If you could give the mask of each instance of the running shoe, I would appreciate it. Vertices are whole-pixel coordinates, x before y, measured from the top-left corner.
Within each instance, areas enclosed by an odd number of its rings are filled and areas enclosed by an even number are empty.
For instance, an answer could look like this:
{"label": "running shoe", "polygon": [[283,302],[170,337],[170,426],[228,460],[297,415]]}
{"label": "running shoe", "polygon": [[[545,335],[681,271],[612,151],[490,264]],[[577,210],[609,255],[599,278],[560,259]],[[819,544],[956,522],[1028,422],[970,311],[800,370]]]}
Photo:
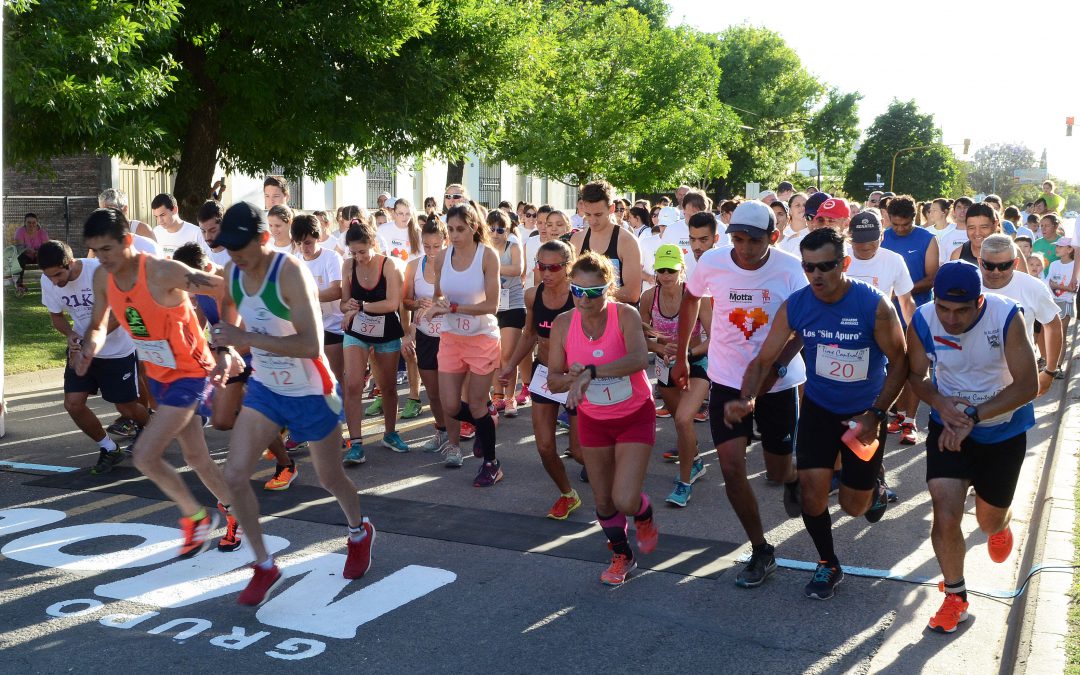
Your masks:
{"label": "running shoe", "polygon": [[275,461],[276,458],[273,452],[268,448],[262,453],[261,457],[263,460],[270,461]]}
{"label": "running shoe", "polygon": [[345,579],[359,579],[371,568],[372,550],[376,535],[376,530],[367,517],[363,517],[360,527],[365,531],[367,536],[359,542],[354,542],[350,536],[347,542],[347,557],[342,575]]}
{"label": "running shoe", "polygon": [[641,553],[648,554],[652,553],[656,549],[658,542],[658,531],[653,517],[646,520],[635,520],[635,531],[637,547]]}
{"label": "running shoe", "polygon": [[296,479],[298,472],[295,463],[288,465],[277,465],[274,475],[264,485],[264,489],[270,491],[283,491],[288,489],[292,482]]}
{"label": "running shoe", "polygon": [[[137,429],[134,438],[132,438],[129,444],[123,448],[124,454],[129,456],[133,455],[133,450],[142,432],[144,427],[137,427]],[[153,415],[153,410],[149,412]]]}
{"label": "running shoe", "polygon": [[567,411],[564,410],[558,414],[556,420],[556,424],[559,429],[569,430],[570,424],[569,415]]}
{"label": "running shoe", "polygon": [[905,421],[902,426],[899,444],[906,445],[913,445],[918,442],[916,424],[912,421]]}
{"label": "running shoe", "polygon": [[265,570],[256,565],[251,565],[254,573],[250,582],[240,594],[238,598],[238,603],[247,606],[260,606],[268,600],[273,592],[277,590],[284,581],[284,577],[279,568],[275,565]]}
{"label": "running shoe", "polygon": [[503,394],[493,394],[492,403],[488,406],[493,405],[496,412],[501,412],[505,409],[506,401]]}
{"label": "running shoe", "polygon": [[224,552],[233,552],[241,546],[242,530],[239,525],[237,520],[231,515],[223,504],[219,501],[217,505],[218,510],[226,518],[226,534],[218,541],[217,550]]}
{"label": "running shoe", "polygon": [[361,440],[358,439],[350,442],[349,449],[343,460],[344,466],[352,466],[362,464],[366,462],[366,455]]}
{"label": "running shoe", "polygon": [[181,546],[178,557],[183,559],[192,557],[207,549],[210,544],[210,532],[216,529],[219,523],[219,518],[216,512],[211,512],[205,512],[205,514],[201,519],[197,520],[187,517],[182,517],[179,522],[184,536],[184,541]]}
{"label": "running shoe", "polygon": [[460,439],[465,440],[469,440],[474,438],[476,434],[476,430],[473,424],[466,422],[461,422]]}
{"label": "running shoe", "polygon": [[436,430],[436,434],[419,448],[424,452],[429,453],[434,453],[439,452],[448,441],[448,433],[444,430]]}
{"label": "running shoe", "polygon": [[505,404],[502,413],[505,417],[512,418],[517,417],[519,413],[516,402],[513,398],[505,399]]}
{"label": "running shoe", "polygon": [[443,452],[446,458],[444,465],[451,468],[460,468],[463,464],[464,459],[461,450],[459,446],[448,443],[443,446]]}
{"label": "running shoe", "polygon": [[119,417],[105,429],[109,434],[129,438],[134,437],[138,429],[135,421],[127,418]]}
{"label": "running shoe", "polygon": [[776,571],[777,565],[775,558],[775,547],[767,544],[756,551],[752,551],[751,557],[747,564],[738,573],[735,580],[736,585],[743,588],[754,588],[760,586],[770,574]]}
{"label": "running shoe", "polygon": [[616,553],[613,555],[611,564],[601,575],[600,579],[603,584],[610,586],[620,586],[624,583],[631,572],[637,568],[636,562],[628,556]]}
{"label": "running shoe", "polygon": [[398,370],[396,377],[396,384],[400,386],[404,384],[407,381],[408,375],[407,371],[403,370]]}
{"label": "running shoe", "polygon": [[830,482],[829,495],[834,495],[838,493],[840,488],[841,483],[840,478],[840,472],[834,471],[833,475]]}
{"label": "running shoe", "polygon": [[709,421],[709,414],[708,410],[703,408],[693,415],[693,421],[696,423],[703,423]]}
{"label": "running shoe", "polygon": [[898,496],[896,492],[891,489],[886,485],[886,491],[887,499],[889,503],[896,503],[898,500]]}
{"label": "running shoe", "polygon": [[999,532],[989,536],[987,545],[989,555],[992,561],[996,563],[1003,563],[1009,556],[1013,547],[1013,535],[1010,526],[1006,526],[1006,528]]}
{"label": "running shoe", "polygon": [[656,410],[656,418],[671,418],[672,416],[671,412],[666,409],[663,407]]}
{"label": "running shoe", "polygon": [[492,487],[499,481],[503,479],[504,475],[498,460],[491,462],[487,462],[483,463],[474,480],[473,487]]}
{"label": "running shoe", "polygon": [[495,426],[497,429],[499,422],[499,412],[494,405],[493,401],[489,400],[487,406],[489,414],[492,419]]}
{"label": "running shoe", "polygon": [[811,582],[804,589],[806,597],[821,600],[827,600],[834,596],[836,587],[843,580],[844,576],[842,569],[838,566],[833,566],[824,561],[819,561]]}
{"label": "running shoe", "polygon": [[561,495],[548,512],[547,517],[556,520],[565,520],[569,514],[581,506],[582,502],[575,489],[570,491],[569,495]]}
{"label": "running shoe", "polygon": [[943,580],[938,585],[939,590],[945,593],[945,598],[937,613],[931,618],[928,624],[929,629],[936,632],[946,634],[955,632],[959,623],[966,621],[969,617],[967,611],[969,603],[963,600],[960,595],[945,591]]}
{"label": "running shoe", "polygon": [[888,423],[887,432],[890,434],[897,434],[901,432],[904,423],[906,419],[905,415],[899,413]]}
{"label": "running shoe", "polygon": [[308,441],[296,441],[292,439],[291,434],[284,442],[285,449],[289,453],[306,449],[308,446]]}
{"label": "running shoe", "polygon": [[384,434],[382,438],[382,445],[399,453],[405,453],[409,452],[409,447],[395,430]]}
{"label": "running shoe", "polygon": [[376,416],[382,414],[382,398],[381,394],[376,396],[372,402],[364,411],[364,416]]}
{"label": "running shoe", "polygon": [[888,497],[885,483],[879,478],[877,482],[874,499],[869,509],[865,512],[864,516],[867,521],[873,524],[881,520],[886,511],[888,503]]}
{"label": "running shoe", "polygon": [[422,403],[417,399],[407,398],[402,412],[400,416],[403,419],[410,419],[418,417],[422,411]]}
{"label": "running shoe", "polygon": [[666,502],[673,505],[681,508],[687,506],[692,490],[692,484],[683,483],[679,480],[674,480],[675,486],[673,490],[666,499]]}
{"label": "running shoe", "polygon": [[529,399],[529,391],[528,384],[523,383],[519,392],[515,397],[515,401],[518,406],[525,406]]}
{"label": "running shoe", "polygon": [[672,449],[662,452],[662,458],[666,461],[674,463],[678,461],[679,455],[677,447]]}
{"label": "running shoe", "polygon": [[796,518],[800,517],[802,512],[801,503],[801,487],[798,479],[789,483],[785,483],[783,491],[783,503],[786,514],[790,518]]}
{"label": "running shoe", "polygon": [[111,452],[103,449],[99,449],[99,459],[95,466],[90,469],[91,475],[101,475],[109,473],[114,467],[123,461],[125,455],[119,448]]}
{"label": "running shoe", "polygon": [[703,458],[699,456],[693,461],[690,478],[690,484],[694,484],[699,478],[705,474],[707,470],[704,464]]}

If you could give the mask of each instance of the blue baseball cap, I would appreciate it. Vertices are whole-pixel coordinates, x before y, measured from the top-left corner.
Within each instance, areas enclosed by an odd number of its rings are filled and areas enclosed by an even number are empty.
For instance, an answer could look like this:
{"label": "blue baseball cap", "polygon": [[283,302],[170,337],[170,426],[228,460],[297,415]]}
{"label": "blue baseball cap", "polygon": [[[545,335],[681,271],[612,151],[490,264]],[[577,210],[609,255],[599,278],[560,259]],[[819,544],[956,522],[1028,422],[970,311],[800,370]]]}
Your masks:
{"label": "blue baseball cap", "polygon": [[804,206],[805,210],[805,216],[808,218],[812,218],[816,216],[819,207],[825,202],[833,198],[831,195],[827,193],[819,191],[809,196]]}
{"label": "blue baseball cap", "polygon": [[968,302],[976,300],[983,294],[982,282],[979,270],[975,265],[963,260],[955,260],[943,264],[939,269],[935,278],[933,289],[935,296],[940,299],[952,302]]}

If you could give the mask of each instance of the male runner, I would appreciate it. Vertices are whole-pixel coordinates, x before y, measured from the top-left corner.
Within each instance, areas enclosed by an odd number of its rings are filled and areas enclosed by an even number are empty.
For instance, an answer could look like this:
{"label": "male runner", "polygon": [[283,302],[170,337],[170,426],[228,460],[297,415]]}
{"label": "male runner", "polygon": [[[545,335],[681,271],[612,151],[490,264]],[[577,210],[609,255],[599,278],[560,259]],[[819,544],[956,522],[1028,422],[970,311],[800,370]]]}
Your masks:
{"label": "male runner", "polygon": [[578,255],[585,251],[593,250],[608,257],[615,269],[618,288],[615,297],[618,301],[636,306],[640,296],[642,271],[641,252],[636,239],[615,222],[613,215],[613,187],[605,181],[601,180],[586,184],[580,191],[579,211],[583,213],[586,228],[574,233],[571,238],[571,244]]}
{"label": "male runner", "polygon": [[[1011,502],[1027,448],[1026,431],[1035,425],[1032,401],[1038,392],[1036,358],[1021,315],[1022,309],[1015,301],[992,293],[984,294],[977,266],[963,261],[952,261],[941,266],[933,284],[934,300],[918,309],[908,330],[909,387],[932,408],[926,443],[926,474],[933,510],[931,537],[944,581],[938,586],[946,595],[943,604],[928,624],[931,630],[951,634],[967,617],[968,603],[963,568],[967,547],[961,527],[969,485],[975,487],[975,513],[980,529],[988,535],[988,552],[993,562],[1004,562],[1012,551]],[[933,364],[933,379],[927,375]]]}
{"label": "male runner", "polygon": [[[811,285],[794,292],[779,309],[761,350],[746,369],[740,397],[725,404],[725,420],[734,425],[755,411],[756,393],[790,338],[805,345],[807,376],[796,441],[802,500],[802,520],[819,553],[819,562],[811,582],[804,588],[807,598],[830,599],[844,575],[834,549],[828,501],[833,470],[838,454],[842,457],[839,504],[852,517],[863,515],[873,524],[884,515],[888,498],[880,472],[885,447],[887,410],[897,396],[906,377],[907,367],[903,334],[892,303],[879,289],[844,275],[851,258],[845,256],[843,236],[829,227],[809,233],[801,242],[802,266]],[[879,441],[870,458],[858,456],[841,438],[852,420],[859,425],[858,440],[866,446]]]}
{"label": "male runner", "polygon": [[219,352],[217,366],[198,324],[188,293],[220,295],[224,280],[175,262],[136,252],[126,217],[118,209],[100,208],[91,213],[84,226],[84,241],[101,263],[93,278],[94,298],[106,298],[108,302],[96,302],[74,368],[80,378],[90,373],[95,357],[105,348],[108,320],[111,314],[132,338],[146,369],[148,383],[157,403],[156,411],[135,442],[133,453],[134,465],[179,506],[184,540],[178,557],[191,557],[208,548],[210,532],[217,527],[218,513],[202,508],[170,463],[164,459],[164,450],[175,439],[179,442],[184,460],[218,499],[218,507],[227,517],[228,529],[217,549],[230,552],[241,546],[235,520],[228,514],[228,492],[220,469],[209,455],[198,409],[209,391],[211,371],[219,379],[236,366],[239,358],[233,352]]}
{"label": "male runner", "polygon": [[[260,606],[285,579],[265,548],[257,503],[249,481],[259,456],[285,426],[296,441],[309,441],[313,463],[321,484],[338,500],[349,526],[348,555],[342,576],[349,579],[361,578],[369,568],[376,531],[367,518],[362,517],[356,486],[345,474],[340,459],[342,403],[338,388],[323,351],[323,333],[316,284],[303,262],[293,256],[271,250],[269,228],[261,211],[253,204],[241,202],[230,207],[223,216],[215,242],[229,250],[232,262],[225,270],[227,289],[222,307],[222,321],[212,329],[215,344],[252,350],[253,368],[241,411],[234,425],[225,476],[234,497],[234,511],[248,535],[254,555],[253,577],[237,601],[243,605]],[[244,328],[237,327],[238,319],[243,319]]]}
{"label": "male runner", "polygon": [[180,219],[178,204],[174,196],[168,193],[162,193],[155,196],[151,203],[152,212],[157,223],[153,230],[154,235],[161,249],[162,256],[170,258],[175,250],[181,245],[188,242],[197,242],[210,256],[210,251],[198,226]]}

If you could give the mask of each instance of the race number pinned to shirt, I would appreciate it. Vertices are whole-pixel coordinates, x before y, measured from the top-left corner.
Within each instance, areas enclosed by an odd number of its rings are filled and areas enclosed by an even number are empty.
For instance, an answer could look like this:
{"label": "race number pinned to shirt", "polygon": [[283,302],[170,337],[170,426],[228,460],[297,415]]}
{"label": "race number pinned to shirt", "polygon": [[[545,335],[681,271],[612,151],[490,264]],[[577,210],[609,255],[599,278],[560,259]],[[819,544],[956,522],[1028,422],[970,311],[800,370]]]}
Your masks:
{"label": "race number pinned to shirt", "polygon": [[500,289],[500,296],[498,308],[498,311],[504,311],[510,309],[509,305],[510,303],[510,293],[509,289]]}
{"label": "race number pinned to shirt", "polygon": [[176,368],[177,364],[174,354],[167,340],[138,340],[134,340],[139,359],[166,368]]}
{"label": "race number pinned to shirt", "polygon": [[671,366],[666,357],[658,357],[655,361],[655,373],[658,383],[664,386],[670,386],[670,370]]}
{"label": "race number pinned to shirt", "polygon": [[628,400],[633,393],[632,386],[629,376],[620,377],[604,377],[592,379],[585,394],[588,402],[600,406],[608,406],[617,404]]}
{"label": "race number pinned to shirt", "polygon": [[816,360],[816,374],[821,377],[839,382],[859,382],[867,379],[870,354],[870,348],[856,349],[846,349],[835,346],[818,345]]}
{"label": "race number pinned to shirt", "polygon": [[529,384],[529,392],[565,405],[568,392],[559,393],[555,393],[551,391],[548,385],[548,376],[549,372],[547,366],[539,363]]}
{"label": "race number pinned to shirt", "polygon": [[362,336],[377,338],[382,338],[385,334],[385,315],[370,315],[363,312],[358,312],[353,320],[352,327],[352,331]]}
{"label": "race number pinned to shirt", "polygon": [[301,359],[292,357],[285,357],[252,348],[253,369],[258,379],[272,389],[280,392],[284,392],[304,388],[308,382],[307,374]]}

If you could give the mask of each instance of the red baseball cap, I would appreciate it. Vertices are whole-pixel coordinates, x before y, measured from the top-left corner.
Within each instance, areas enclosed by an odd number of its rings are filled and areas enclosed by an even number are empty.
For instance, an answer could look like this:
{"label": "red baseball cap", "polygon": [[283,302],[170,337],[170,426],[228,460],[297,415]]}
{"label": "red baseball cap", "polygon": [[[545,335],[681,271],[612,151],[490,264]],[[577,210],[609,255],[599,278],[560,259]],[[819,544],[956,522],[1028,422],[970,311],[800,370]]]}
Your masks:
{"label": "red baseball cap", "polygon": [[823,202],[817,209],[816,217],[832,218],[836,219],[849,218],[851,214],[849,206],[846,200],[842,198],[832,198]]}

